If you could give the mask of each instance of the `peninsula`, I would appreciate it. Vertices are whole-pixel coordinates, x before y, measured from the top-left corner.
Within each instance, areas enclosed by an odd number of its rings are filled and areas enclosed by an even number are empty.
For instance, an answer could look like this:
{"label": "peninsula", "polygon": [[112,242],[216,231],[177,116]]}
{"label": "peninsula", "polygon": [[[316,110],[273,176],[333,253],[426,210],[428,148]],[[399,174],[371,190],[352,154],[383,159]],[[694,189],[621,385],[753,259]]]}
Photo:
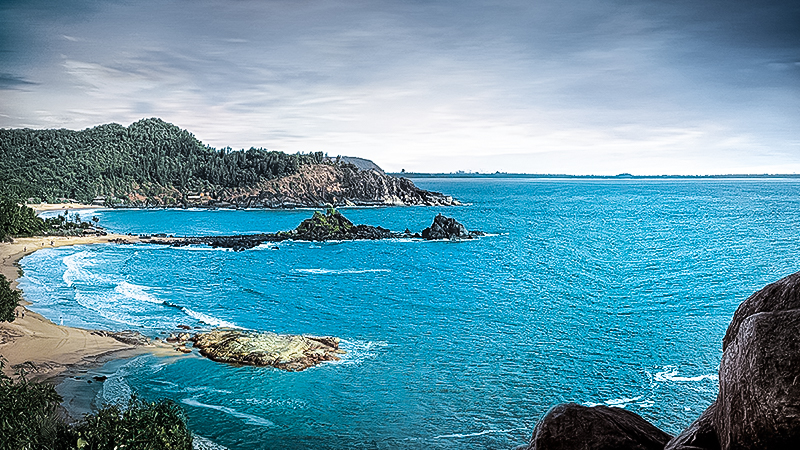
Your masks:
{"label": "peninsula", "polygon": [[371,161],[348,157],[328,157],[321,152],[290,154],[258,148],[235,151],[230,148],[216,149],[205,145],[187,131],[159,119],[142,119],[126,127],[112,123],[79,131],[65,130],[0,129],[0,196],[27,200],[31,203],[81,202],[110,207],[145,207],[282,208],[340,206],[414,205],[437,206],[461,205],[458,201],[447,195],[418,188],[409,179],[388,175]]}

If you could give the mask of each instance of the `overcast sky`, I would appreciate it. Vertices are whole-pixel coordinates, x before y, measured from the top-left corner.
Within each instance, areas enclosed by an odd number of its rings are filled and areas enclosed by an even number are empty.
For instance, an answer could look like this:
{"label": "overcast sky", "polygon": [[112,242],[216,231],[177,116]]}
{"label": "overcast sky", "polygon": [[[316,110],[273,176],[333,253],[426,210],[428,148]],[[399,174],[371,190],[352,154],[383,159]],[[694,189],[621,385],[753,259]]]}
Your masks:
{"label": "overcast sky", "polygon": [[261,147],[289,152],[317,151],[370,158],[389,171],[451,172],[458,171],[594,174],[669,174],[800,173],[800,3],[796,1],[666,0],[662,1],[538,0],[393,1],[329,0],[246,1],[166,0],[116,1],[36,0],[0,1],[0,128],[82,128],[112,122],[127,125],[142,118],[158,117],[186,129],[211,147]]}

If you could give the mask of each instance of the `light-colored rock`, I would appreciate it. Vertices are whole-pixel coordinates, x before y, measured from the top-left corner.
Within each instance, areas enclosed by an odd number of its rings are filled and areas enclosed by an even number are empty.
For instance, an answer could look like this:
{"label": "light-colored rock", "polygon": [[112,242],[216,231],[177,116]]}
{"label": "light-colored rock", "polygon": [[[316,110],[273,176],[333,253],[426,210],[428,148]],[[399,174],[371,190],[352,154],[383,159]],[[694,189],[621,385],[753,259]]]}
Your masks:
{"label": "light-colored rock", "polygon": [[340,360],[338,355],[344,353],[339,347],[339,339],[334,337],[321,337],[294,335],[283,335],[266,332],[259,332],[226,328],[219,328],[206,333],[199,333],[192,338],[195,347],[199,349],[201,354],[215,361],[237,364],[273,367],[289,371],[300,371],[326,361]]}

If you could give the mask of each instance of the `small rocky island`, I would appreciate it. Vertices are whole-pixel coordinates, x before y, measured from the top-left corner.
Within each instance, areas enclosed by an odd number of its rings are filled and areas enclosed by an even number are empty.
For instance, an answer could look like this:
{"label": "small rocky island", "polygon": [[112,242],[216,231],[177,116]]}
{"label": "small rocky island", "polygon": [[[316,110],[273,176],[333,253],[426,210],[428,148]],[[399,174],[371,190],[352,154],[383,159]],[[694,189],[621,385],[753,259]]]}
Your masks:
{"label": "small rocky island", "polygon": [[219,328],[208,332],[196,334],[189,339],[202,355],[219,362],[277,368],[288,371],[301,371],[325,361],[336,361],[340,359],[339,355],[345,352],[339,348],[340,339],[333,337],[323,337],[296,335],[289,335],[225,328]]}
{"label": "small rocky island", "polygon": [[677,436],[673,437],[657,428],[635,413],[622,409],[603,406],[588,407],[572,403],[555,406],[536,424],[530,444],[521,448],[532,450],[576,449],[593,450],[767,450],[800,449],[800,330],[800,271],[769,285],[747,298],[737,309],[722,341],[723,354],[719,370],[719,391],[717,399],[687,428]]}
{"label": "small rocky island", "polygon": [[294,230],[275,233],[233,236],[218,236],[171,238],[152,238],[147,242],[175,246],[206,245],[216,248],[230,248],[237,251],[253,248],[266,242],[299,241],[363,240],[375,240],[397,238],[411,238],[431,240],[466,240],[485,235],[483,231],[469,231],[455,219],[438,214],[430,226],[418,233],[412,233],[407,229],[402,233],[396,233],[380,226],[362,225],[355,225],[332,206],[324,214],[316,210],[311,218],[304,220]]}

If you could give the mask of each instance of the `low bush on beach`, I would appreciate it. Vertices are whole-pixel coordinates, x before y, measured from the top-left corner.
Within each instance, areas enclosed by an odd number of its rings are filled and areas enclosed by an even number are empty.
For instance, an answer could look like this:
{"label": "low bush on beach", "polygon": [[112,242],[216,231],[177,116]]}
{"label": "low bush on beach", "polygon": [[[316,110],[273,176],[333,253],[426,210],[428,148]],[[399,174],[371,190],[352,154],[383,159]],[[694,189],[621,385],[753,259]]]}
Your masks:
{"label": "low bush on beach", "polygon": [[16,307],[21,299],[20,291],[10,289],[10,283],[4,275],[0,274],[0,321],[10,322],[14,321],[15,317],[14,312]]}
{"label": "low bush on beach", "polygon": [[[126,408],[111,406],[103,408],[96,414],[88,415],[76,424],[68,426],[56,411],[62,399],[51,384],[28,381],[23,371],[12,378],[0,371],[0,450],[179,450],[192,450],[192,435],[187,426],[183,410],[172,401],[163,399],[155,402],[145,402],[133,396]],[[0,356],[0,370],[6,364]]]}

